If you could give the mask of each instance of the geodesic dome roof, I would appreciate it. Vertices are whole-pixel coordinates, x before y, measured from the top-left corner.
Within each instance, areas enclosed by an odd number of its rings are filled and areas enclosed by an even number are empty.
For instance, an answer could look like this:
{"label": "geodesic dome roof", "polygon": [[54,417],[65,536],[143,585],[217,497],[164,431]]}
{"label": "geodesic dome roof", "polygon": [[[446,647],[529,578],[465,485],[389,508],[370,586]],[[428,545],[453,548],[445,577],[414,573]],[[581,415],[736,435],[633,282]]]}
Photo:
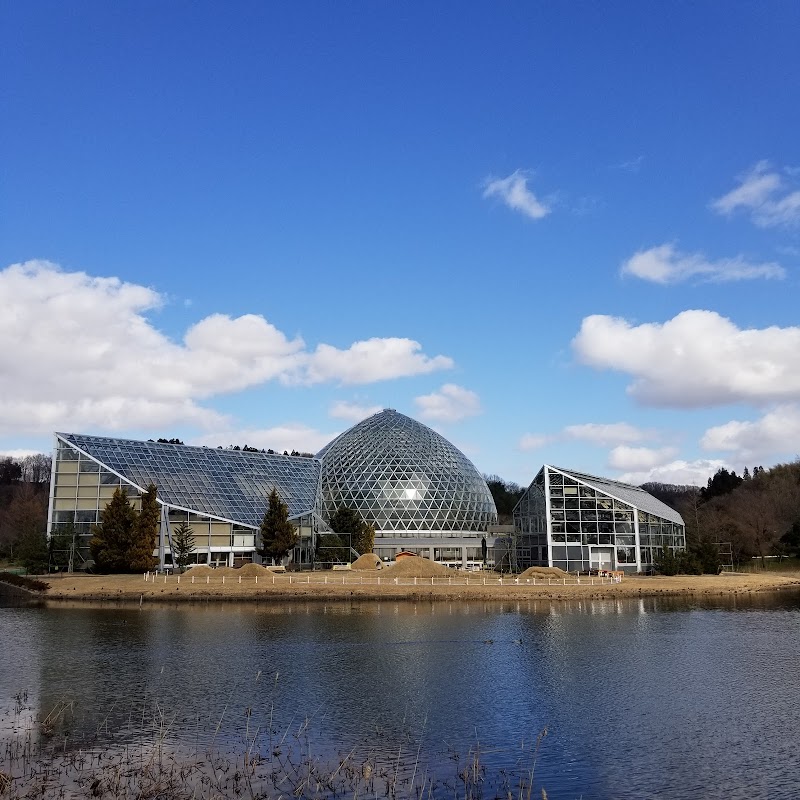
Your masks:
{"label": "geodesic dome roof", "polygon": [[488,525],[497,522],[496,507],[484,479],[467,457],[442,436],[416,420],[388,408],[364,420],[343,433],[316,455],[321,461],[321,491],[324,513],[328,518],[340,505],[357,509],[365,521],[374,525],[377,531],[487,531]]}

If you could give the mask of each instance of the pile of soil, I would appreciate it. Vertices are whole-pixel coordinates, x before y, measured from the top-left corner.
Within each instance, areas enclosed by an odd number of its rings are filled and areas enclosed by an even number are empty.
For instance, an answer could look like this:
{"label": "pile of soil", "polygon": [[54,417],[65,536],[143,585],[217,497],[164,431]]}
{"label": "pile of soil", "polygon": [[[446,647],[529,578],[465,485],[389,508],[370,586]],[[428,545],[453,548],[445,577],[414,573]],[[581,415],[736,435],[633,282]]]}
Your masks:
{"label": "pile of soil", "polygon": [[388,577],[445,577],[454,575],[452,570],[445,566],[431,561],[422,557],[407,557],[386,568],[386,573]]}
{"label": "pile of soil", "polygon": [[534,566],[525,570],[519,577],[522,578],[534,578],[538,579],[545,578],[562,578],[569,577],[569,573],[564,571],[559,568],[553,567]]}
{"label": "pile of soil", "polygon": [[234,571],[235,573],[246,577],[264,576],[263,575],[271,574],[271,570],[262,565],[254,563],[249,563]]}
{"label": "pile of soil", "polygon": [[382,564],[381,559],[373,553],[364,553],[350,565],[352,570],[376,570],[381,568]]}
{"label": "pile of soil", "polygon": [[187,575],[196,576],[203,576],[216,574],[216,570],[213,569],[207,565],[203,564],[196,565],[190,566],[186,573]]}

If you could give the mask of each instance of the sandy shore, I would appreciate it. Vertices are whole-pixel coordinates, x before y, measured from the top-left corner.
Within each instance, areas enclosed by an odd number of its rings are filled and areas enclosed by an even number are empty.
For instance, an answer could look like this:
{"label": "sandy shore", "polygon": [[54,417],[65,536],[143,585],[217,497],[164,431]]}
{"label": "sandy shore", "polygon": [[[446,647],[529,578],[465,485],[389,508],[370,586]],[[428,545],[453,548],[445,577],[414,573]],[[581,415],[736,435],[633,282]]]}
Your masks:
{"label": "sandy shore", "polygon": [[145,581],[143,575],[87,576],[49,576],[50,587],[43,595],[48,602],[71,600],[108,602],[197,601],[267,601],[271,599],[368,600],[429,599],[452,600],[555,600],[656,597],[665,596],[718,596],[800,589],[800,574],[724,574],[719,576],[627,577],[620,583],[592,584],[585,578],[580,585],[537,584],[515,583],[507,577],[501,586],[496,582],[483,585],[480,577],[473,577],[471,585],[459,585],[440,582],[431,585],[430,578],[419,578],[415,586],[408,578],[398,585],[384,577],[377,586],[375,573],[362,577],[357,574],[328,574],[328,583],[315,582],[323,576],[295,574],[290,584],[287,576],[280,576],[273,585],[270,579],[241,578],[227,577],[224,584],[219,576],[196,578],[194,583],[185,575],[178,581],[177,576],[157,577]]}

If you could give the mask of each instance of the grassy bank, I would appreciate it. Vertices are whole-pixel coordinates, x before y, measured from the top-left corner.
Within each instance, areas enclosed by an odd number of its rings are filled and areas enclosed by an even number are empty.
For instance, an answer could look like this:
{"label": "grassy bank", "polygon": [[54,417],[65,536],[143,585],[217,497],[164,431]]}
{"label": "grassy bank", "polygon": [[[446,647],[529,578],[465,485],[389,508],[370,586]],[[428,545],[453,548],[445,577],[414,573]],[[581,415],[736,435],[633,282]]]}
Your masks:
{"label": "grassy bank", "polygon": [[190,576],[158,576],[145,580],[143,575],[86,576],[82,575],[48,576],[49,587],[44,593],[45,599],[52,602],[70,600],[132,602],[163,600],[171,602],[190,601],[245,601],[277,599],[331,600],[344,599],[392,600],[429,598],[446,600],[591,599],[631,598],[670,595],[684,596],[717,596],[800,588],[800,573],[779,574],[770,572],[753,574],[725,574],[717,576],[627,577],[620,583],[599,584],[583,577],[580,584],[540,580],[535,583],[506,579],[473,577],[468,584],[446,579],[418,578],[395,582],[384,577],[379,585],[376,572],[364,575],[358,573],[298,574],[257,579],[253,577],[203,576],[192,582]]}

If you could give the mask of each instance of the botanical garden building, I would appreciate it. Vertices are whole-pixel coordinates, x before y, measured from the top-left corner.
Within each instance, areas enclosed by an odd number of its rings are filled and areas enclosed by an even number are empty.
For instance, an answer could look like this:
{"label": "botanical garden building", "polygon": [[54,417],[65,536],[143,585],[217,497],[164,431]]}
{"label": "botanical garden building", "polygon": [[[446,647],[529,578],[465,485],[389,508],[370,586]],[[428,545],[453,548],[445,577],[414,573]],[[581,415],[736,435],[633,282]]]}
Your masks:
{"label": "botanical garden building", "polygon": [[508,558],[516,561],[515,568],[522,569],[536,565],[554,566],[569,571],[585,571],[591,569],[610,569],[637,572],[650,569],[664,545],[677,549],[685,548],[685,526],[680,514],[641,488],[595,476],[544,465],[514,508],[515,541],[509,549]]}
{"label": "botanical garden building", "polygon": [[125,488],[135,506],[150,483],[157,487],[161,518],[158,556],[161,567],[171,566],[172,533],[182,523],[188,523],[195,539],[193,559],[202,564],[237,566],[257,559],[258,533],[271,489],[276,488],[300,537],[288,560],[294,567],[315,566],[317,536],[330,532],[329,521],[339,507],[354,508],[375,530],[374,553],[389,562],[401,551],[410,551],[451,566],[508,565],[520,569],[536,564],[556,565],[569,570],[609,567],[637,570],[648,568],[661,545],[684,547],[684,527],[680,515],[639,488],[545,465],[515,507],[513,536],[497,536],[497,510],[485,480],[469,459],[441,435],[406,415],[387,409],[356,424],[312,457],[60,433],[56,434],[48,525],[49,534],[72,529],[76,543],[76,569],[88,562],[91,533],[117,488]]}

